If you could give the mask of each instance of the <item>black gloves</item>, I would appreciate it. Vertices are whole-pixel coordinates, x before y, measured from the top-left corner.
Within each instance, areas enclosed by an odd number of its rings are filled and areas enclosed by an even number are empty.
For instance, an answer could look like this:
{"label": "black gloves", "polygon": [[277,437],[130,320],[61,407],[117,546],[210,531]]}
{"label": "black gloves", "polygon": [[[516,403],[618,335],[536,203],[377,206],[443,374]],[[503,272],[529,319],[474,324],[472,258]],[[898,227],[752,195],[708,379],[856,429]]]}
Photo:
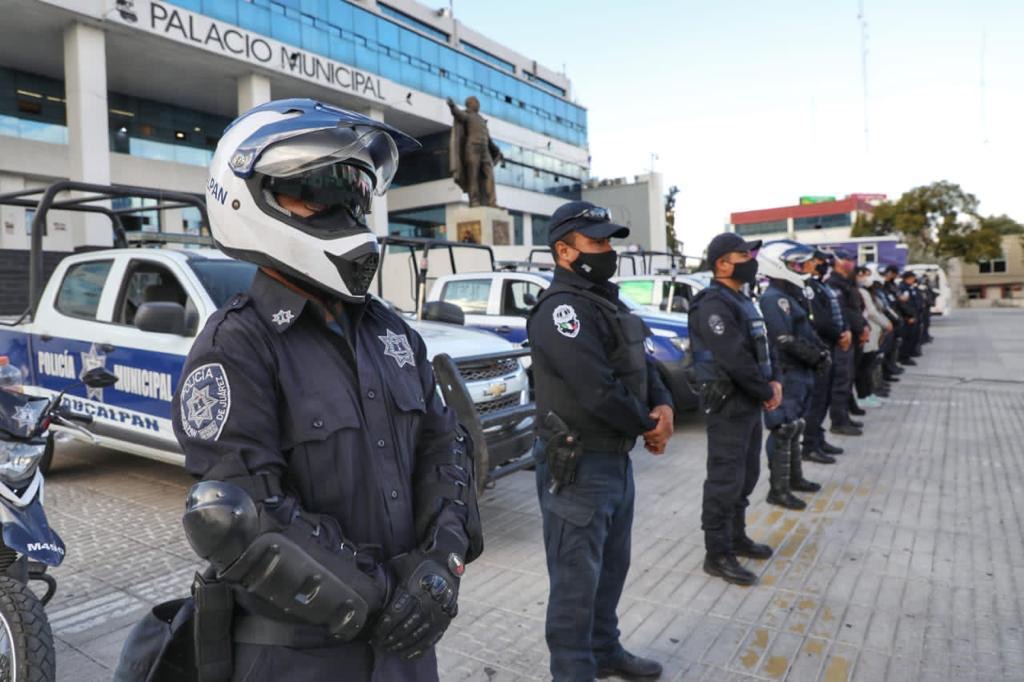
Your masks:
{"label": "black gloves", "polygon": [[389,563],[395,574],[398,583],[388,603],[373,626],[371,642],[375,647],[408,659],[415,659],[427,652],[439,641],[458,611],[457,601],[460,578],[464,570],[463,560],[458,554],[450,553],[446,559],[418,550],[393,558]]}

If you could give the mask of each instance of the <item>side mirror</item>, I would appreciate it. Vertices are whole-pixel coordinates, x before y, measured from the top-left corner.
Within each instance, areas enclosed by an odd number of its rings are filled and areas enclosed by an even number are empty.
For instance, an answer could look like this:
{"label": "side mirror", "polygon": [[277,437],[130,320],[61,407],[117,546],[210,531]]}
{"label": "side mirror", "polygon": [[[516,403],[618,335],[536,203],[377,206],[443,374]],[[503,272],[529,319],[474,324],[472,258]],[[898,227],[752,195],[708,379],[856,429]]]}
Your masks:
{"label": "side mirror", "polygon": [[424,303],[422,314],[422,319],[432,321],[458,325],[465,325],[465,313],[461,308],[454,304],[448,302],[438,301],[433,301]]}
{"label": "side mirror", "polygon": [[91,388],[100,389],[110,387],[117,383],[118,377],[104,367],[94,367],[83,374],[81,378],[82,383]]}
{"label": "side mirror", "polygon": [[143,331],[181,335],[185,334],[186,327],[185,310],[183,305],[173,302],[148,302],[140,305],[136,312],[134,320],[137,328]]}
{"label": "side mirror", "polygon": [[538,301],[536,296],[529,292],[523,293],[523,300],[524,304],[531,308],[535,306]]}

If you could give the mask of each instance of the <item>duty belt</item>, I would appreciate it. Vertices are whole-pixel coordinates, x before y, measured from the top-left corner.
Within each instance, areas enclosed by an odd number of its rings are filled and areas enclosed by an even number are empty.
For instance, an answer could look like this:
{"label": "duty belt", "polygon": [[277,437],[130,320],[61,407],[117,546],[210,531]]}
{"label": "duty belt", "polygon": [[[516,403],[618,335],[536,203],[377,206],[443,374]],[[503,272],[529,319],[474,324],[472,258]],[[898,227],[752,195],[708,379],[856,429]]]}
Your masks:
{"label": "duty belt", "polygon": [[[333,639],[325,628],[317,626],[278,620],[250,613],[236,613],[232,636],[234,642],[270,646],[281,646],[299,649],[321,648],[349,644]],[[357,642],[363,637],[359,635],[352,642]]]}

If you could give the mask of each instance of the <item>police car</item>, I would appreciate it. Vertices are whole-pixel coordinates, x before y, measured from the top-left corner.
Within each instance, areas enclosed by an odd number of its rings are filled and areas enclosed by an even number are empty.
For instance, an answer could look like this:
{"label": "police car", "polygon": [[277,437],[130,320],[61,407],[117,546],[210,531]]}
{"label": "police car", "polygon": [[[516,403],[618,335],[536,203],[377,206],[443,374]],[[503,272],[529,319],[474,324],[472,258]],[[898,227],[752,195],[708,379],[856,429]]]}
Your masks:
{"label": "police car", "polygon": [[673,274],[636,275],[613,277],[612,281],[619,285],[622,297],[648,310],[681,313],[688,312],[690,304],[698,292],[710,285],[710,273],[694,273],[692,274]]}
{"label": "police car", "polygon": [[[466,324],[496,333],[514,343],[520,344],[526,341],[526,322],[530,309],[536,304],[541,292],[551,284],[553,274],[549,271],[507,271],[489,272],[483,271],[442,276],[436,278],[425,300],[453,303],[464,311]],[[661,313],[643,308],[633,302],[623,291],[622,301],[644,320],[653,335],[647,339],[647,350],[655,359],[663,378],[673,394],[677,410],[694,409],[697,404],[697,398],[690,389],[687,381],[689,342],[688,322],[685,315]]]}
{"label": "police car", "polygon": [[[180,465],[185,461],[172,431],[170,418],[171,400],[187,353],[207,318],[236,293],[248,290],[256,266],[231,259],[215,249],[127,248],[96,251],[69,256],[60,263],[46,285],[32,320],[15,326],[0,326],[0,352],[25,373],[25,392],[49,397],[93,367],[105,367],[120,378],[112,388],[74,388],[65,398],[73,409],[95,417],[91,429],[98,443],[108,448]],[[509,406],[528,404],[528,376],[518,359],[492,360],[485,366],[459,367],[478,413],[493,412]],[[517,350],[515,345],[492,334],[442,323],[408,320],[424,339],[430,358],[443,352],[455,358]],[[493,461],[509,459],[528,451],[532,444],[532,418],[487,438]],[[68,430],[67,437],[82,437]]]}

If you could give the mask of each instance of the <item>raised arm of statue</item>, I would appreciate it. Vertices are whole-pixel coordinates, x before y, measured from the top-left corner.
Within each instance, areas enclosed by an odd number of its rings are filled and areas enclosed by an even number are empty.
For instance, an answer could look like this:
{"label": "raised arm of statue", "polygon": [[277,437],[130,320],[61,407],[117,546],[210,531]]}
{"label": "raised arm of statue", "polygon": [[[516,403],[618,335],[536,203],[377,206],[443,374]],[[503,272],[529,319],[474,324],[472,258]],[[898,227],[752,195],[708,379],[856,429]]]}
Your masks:
{"label": "raised arm of statue", "polygon": [[453,116],[456,121],[463,122],[466,120],[466,113],[460,109],[456,103],[449,97],[446,101]]}

